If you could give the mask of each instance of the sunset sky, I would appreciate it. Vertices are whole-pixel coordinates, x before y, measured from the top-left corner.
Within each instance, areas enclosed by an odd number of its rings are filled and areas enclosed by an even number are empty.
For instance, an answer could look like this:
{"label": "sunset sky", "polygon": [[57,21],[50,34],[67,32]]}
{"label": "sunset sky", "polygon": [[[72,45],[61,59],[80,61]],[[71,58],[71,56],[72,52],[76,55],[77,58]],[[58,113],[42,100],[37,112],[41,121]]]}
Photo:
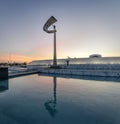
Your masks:
{"label": "sunset sky", "polygon": [[34,60],[50,59],[53,58],[53,34],[48,34],[42,30],[44,24],[50,16],[56,17],[58,21],[56,24],[57,32],[57,58],[78,57],[87,57],[91,54],[100,54],[103,56],[120,56],[120,0],[0,0],[0,62],[7,61],[9,60],[13,62],[28,62]]}

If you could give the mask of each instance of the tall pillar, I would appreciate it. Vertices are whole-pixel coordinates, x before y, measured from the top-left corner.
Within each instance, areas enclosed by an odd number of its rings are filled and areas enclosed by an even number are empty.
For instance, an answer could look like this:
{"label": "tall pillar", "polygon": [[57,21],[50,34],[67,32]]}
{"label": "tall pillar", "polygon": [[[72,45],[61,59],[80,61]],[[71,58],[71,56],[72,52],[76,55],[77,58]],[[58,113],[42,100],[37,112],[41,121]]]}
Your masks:
{"label": "tall pillar", "polygon": [[54,30],[48,30],[48,28],[56,22],[57,22],[57,19],[55,17],[51,16],[44,25],[43,28],[44,31],[48,33],[54,33],[54,41],[53,50],[54,48],[53,53],[53,65],[50,67],[54,68],[58,68],[57,63],[57,57],[56,53],[57,55],[56,50],[56,27],[54,24],[53,29]]}
{"label": "tall pillar", "polygon": [[53,62],[53,66],[56,67],[57,67],[57,59],[56,46],[56,26],[54,24],[54,49]]}

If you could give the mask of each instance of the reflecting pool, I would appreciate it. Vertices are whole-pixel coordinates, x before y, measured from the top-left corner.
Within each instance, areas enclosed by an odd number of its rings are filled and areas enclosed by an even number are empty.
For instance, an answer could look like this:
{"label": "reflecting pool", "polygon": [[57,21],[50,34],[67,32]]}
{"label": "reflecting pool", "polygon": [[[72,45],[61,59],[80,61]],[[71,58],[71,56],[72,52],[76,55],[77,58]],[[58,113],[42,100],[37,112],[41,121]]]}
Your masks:
{"label": "reflecting pool", "polygon": [[68,78],[70,77],[65,78],[54,76],[47,76],[39,75],[35,74],[35,75],[24,76],[15,78],[12,78],[8,80],[0,80],[0,124],[120,124],[120,82],[109,81],[85,80],[86,79]]}

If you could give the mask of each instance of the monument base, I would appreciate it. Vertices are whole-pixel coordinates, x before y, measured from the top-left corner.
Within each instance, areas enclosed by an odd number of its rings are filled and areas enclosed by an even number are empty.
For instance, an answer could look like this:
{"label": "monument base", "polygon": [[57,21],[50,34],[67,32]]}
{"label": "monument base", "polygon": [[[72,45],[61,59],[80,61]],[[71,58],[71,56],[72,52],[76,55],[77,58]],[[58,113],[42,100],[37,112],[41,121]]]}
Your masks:
{"label": "monument base", "polygon": [[59,69],[62,67],[58,66],[52,66],[54,65],[50,66],[50,68]]}

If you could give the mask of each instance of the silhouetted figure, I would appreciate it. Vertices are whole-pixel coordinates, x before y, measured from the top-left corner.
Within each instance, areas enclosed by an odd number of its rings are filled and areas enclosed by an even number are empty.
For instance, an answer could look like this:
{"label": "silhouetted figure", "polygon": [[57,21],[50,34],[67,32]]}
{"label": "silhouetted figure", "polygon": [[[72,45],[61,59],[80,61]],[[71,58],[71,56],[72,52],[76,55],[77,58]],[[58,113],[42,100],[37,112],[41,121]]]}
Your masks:
{"label": "silhouetted figure", "polygon": [[69,61],[71,60],[66,60],[67,66],[69,66]]}
{"label": "silhouetted figure", "polygon": [[69,66],[70,59],[69,55],[68,58],[66,60],[67,66]]}

